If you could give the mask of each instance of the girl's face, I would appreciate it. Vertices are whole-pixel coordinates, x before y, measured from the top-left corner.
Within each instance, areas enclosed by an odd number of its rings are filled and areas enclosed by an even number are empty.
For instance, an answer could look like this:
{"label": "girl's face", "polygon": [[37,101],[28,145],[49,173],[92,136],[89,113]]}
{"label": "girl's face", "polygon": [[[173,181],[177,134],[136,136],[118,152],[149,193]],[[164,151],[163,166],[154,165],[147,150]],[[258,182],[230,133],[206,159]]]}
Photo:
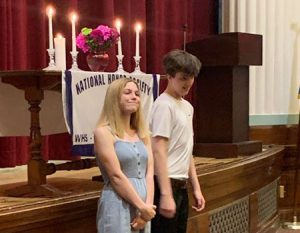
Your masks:
{"label": "girl's face", "polygon": [[124,88],[121,93],[120,100],[120,105],[121,111],[125,114],[131,114],[137,111],[139,107],[140,103],[140,92],[137,86],[134,82],[128,82]]}

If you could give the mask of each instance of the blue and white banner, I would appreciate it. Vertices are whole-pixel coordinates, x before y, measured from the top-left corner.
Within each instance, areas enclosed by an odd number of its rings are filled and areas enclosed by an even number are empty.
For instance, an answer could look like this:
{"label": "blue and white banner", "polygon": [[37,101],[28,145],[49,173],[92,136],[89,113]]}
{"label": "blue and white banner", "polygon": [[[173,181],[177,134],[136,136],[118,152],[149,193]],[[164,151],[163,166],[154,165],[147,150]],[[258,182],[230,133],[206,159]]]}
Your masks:
{"label": "blue and white banner", "polygon": [[153,102],[158,95],[159,89],[159,75],[145,74],[124,74],[96,72],[70,71],[65,71],[62,76],[62,93],[64,114],[69,132],[72,136],[73,145],[72,150],[72,154],[77,155],[93,155],[93,145],[94,141],[93,132],[99,119],[103,104],[107,88],[115,80],[121,78],[129,78],[134,80],[138,83],[141,94],[141,100],[143,111],[147,121],[148,121],[150,112]]}

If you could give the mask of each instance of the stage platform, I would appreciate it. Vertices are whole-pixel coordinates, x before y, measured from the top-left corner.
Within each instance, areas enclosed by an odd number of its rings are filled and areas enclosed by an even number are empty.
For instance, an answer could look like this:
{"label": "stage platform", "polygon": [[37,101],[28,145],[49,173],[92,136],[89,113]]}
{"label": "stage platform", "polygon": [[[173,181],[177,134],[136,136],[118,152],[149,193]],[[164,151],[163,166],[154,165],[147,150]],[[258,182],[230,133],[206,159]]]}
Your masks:
{"label": "stage platform", "polygon": [[[206,208],[203,212],[197,213],[190,209],[188,227],[188,233],[194,233],[198,232],[205,233],[231,232],[240,233],[275,232],[278,225],[278,181],[280,174],[283,147],[275,146],[251,156],[240,156],[236,158],[218,159],[211,158],[195,157],[197,171],[204,195],[207,201]],[[21,167],[0,169],[0,232],[7,233],[15,232],[30,233],[62,233],[66,232],[79,233],[86,232],[91,233],[96,232],[95,224],[97,203],[102,187],[102,183],[98,181],[92,181],[92,177],[100,174],[97,167],[79,171],[59,171],[52,175],[47,177],[47,183],[70,194],[62,197],[48,198],[37,198],[9,197],[5,194],[5,190],[25,184],[27,179],[26,165]],[[188,193],[192,194],[191,186]]]}

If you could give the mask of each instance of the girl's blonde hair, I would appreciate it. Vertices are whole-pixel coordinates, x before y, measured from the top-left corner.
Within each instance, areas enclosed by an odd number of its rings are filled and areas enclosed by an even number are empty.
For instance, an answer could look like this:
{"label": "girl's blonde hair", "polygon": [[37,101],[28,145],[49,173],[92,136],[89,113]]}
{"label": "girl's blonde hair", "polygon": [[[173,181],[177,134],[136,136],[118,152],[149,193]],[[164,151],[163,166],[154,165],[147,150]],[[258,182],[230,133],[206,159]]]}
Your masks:
{"label": "girl's blonde hair", "polygon": [[[125,137],[124,136],[124,127],[122,119],[121,121],[122,116],[121,112],[120,103],[121,94],[127,83],[131,82],[135,83],[139,90],[138,84],[133,80],[126,78],[121,78],[112,82],[108,88],[106,94],[103,107],[98,124],[98,126],[109,126],[113,134],[121,138]],[[141,105],[139,105],[137,111],[131,114],[130,125],[131,128],[136,130],[138,135],[142,139],[147,139],[149,135],[149,131],[147,126],[146,126],[143,114],[142,115]]]}

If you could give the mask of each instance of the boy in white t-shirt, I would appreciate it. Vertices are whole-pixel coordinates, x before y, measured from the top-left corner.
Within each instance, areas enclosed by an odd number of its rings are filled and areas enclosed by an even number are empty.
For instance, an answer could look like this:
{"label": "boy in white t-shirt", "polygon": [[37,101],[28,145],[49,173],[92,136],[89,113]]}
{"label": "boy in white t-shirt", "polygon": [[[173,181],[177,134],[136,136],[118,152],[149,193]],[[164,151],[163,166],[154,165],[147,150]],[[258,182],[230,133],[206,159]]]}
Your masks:
{"label": "boy in white t-shirt", "polygon": [[194,82],[194,78],[197,77],[201,67],[200,61],[193,55],[187,52],[180,50],[173,50],[164,57],[163,63],[168,79],[168,84],[164,92],[158,97],[153,106],[151,117],[152,145],[154,158],[155,176],[155,192],[154,203],[158,208],[157,214],[152,221],[152,233],[185,233],[187,224],[188,212],[188,204],[187,181],[191,182],[193,188],[194,204],[192,207],[195,211],[201,211],[205,205],[205,201],[200,188],[192,155],[193,145],[193,127],[192,123],[193,117],[193,107],[189,102],[183,99],[188,93]]}

